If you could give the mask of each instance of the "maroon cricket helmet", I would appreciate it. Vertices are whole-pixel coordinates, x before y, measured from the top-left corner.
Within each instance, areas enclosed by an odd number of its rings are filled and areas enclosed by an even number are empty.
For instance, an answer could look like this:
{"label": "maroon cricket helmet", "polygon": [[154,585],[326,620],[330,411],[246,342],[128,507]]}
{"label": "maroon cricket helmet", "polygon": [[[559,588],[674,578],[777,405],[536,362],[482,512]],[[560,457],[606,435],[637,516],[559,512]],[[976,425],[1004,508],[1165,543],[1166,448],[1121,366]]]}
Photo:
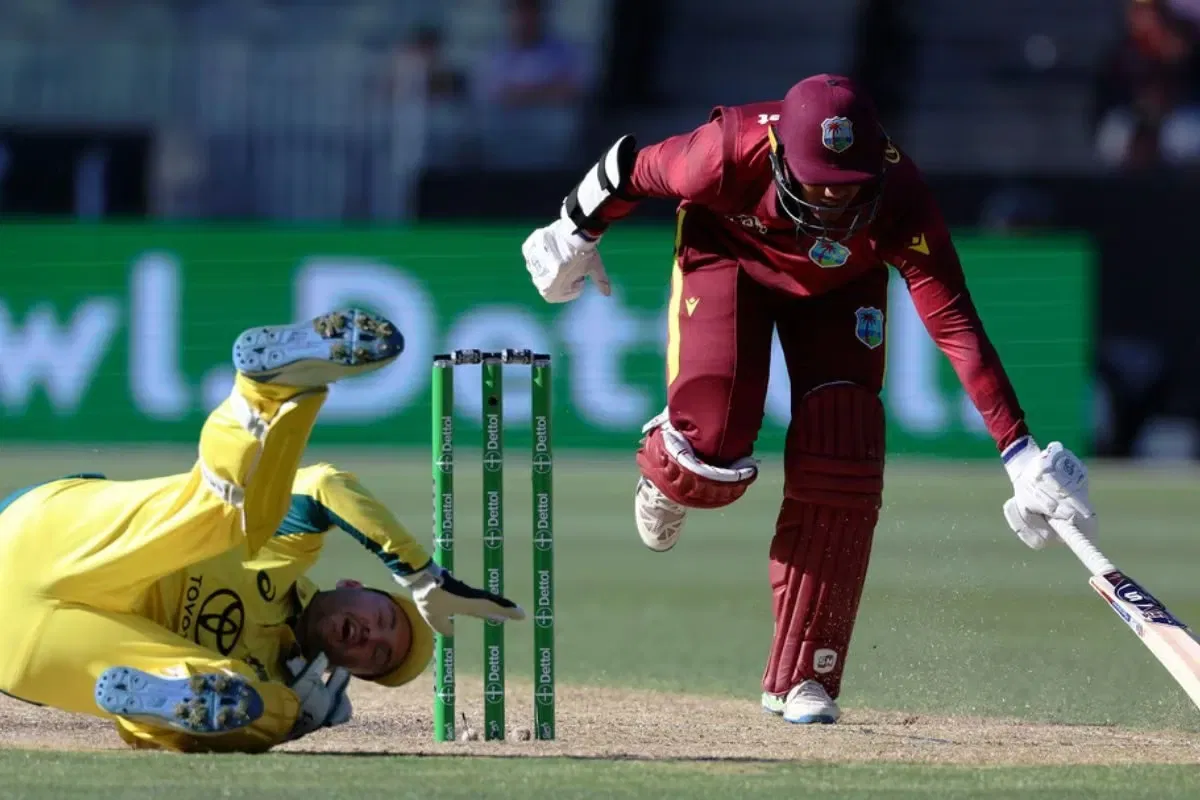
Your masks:
{"label": "maroon cricket helmet", "polygon": [[[836,241],[847,238],[870,223],[876,213],[887,163],[889,142],[870,99],[847,77],[821,73],[803,80],[790,89],[783,100],[778,123],[774,128],[771,161],[781,209],[803,232],[818,238]],[[861,184],[861,189],[849,206],[837,213],[824,206],[804,201],[800,184],[831,185]]]}

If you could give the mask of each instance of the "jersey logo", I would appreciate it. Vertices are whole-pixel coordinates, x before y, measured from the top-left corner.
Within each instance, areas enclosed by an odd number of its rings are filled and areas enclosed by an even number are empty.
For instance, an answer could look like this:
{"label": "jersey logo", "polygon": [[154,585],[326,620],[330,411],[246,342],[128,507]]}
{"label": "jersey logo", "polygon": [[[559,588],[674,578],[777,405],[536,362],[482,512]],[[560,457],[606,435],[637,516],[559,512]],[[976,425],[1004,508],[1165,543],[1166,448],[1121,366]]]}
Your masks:
{"label": "jersey logo", "polygon": [[850,255],[850,250],[840,243],[831,241],[818,239],[812,246],[808,252],[808,256],[812,262],[822,268],[837,268],[846,264]]}
{"label": "jersey logo", "polygon": [[889,141],[886,146],[884,157],[886,162],[893,165],[899,163],[901,159],[901,155],[895,146]]}
{"label": "jersey logo", "polygon": [[224,656],[230,655],[239,642],[245,622],[245,610],[242,600],[236,592],[226,589],[219,589],[204,599],[196,615],[193,639],[196,643],[212,648]]}
{"label": "jersey logo", "polygon": [[930,250],[927,244],[925,235],[923,233],[913,237],[912,238],[909,249],[925,255],[930,255]]}
{"label": "jersey logo", "polygon": [[265,570],[259,570],[256,577],[258,591],[263,600],[270,602],[274,601],[277,596],[277,592],[268,572]]}
{"label": "jersey logo", "polygon": [[859,307],[855,313],[855,337],[869,349],[875,349],[882,344],[884,336],[884,314],[880,309],[872,307]]}
{"label": "jersey logo", "polygon": [[842,153],[849,149],[854,143],[853,127],[851,121],[845,117],[840,117],[825,118],[821,124],[823,146],[836,153]]}
{"label": "jersey logo", "polygon": [[769,232],[766,226],[758,217],[751,215],[732,215],[727,218],[736,222],[748,229],[752,229],[761,234],[766,234]]}
{"label": "jersey logo", "polygon": [[685,301],[687,315],[690,317],[694,314],[694,312],[700,301],[699,297],[688,297]]}

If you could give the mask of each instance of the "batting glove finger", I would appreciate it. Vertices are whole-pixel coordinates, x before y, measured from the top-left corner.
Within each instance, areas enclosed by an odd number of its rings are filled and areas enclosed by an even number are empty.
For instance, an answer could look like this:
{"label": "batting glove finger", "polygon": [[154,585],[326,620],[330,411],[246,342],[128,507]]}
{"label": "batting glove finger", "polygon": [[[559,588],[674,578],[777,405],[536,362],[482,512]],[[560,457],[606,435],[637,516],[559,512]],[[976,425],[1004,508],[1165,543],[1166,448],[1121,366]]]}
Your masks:
{"label": "batting glove finger", "polygon": [[589,276],[603,296],[611,296],[612,291],[611,282],[602,261],[598,257],[590,261],[589,270]]}
{"label": "batting glove finger", "polygon": [[1056,540],[1057,536],[1044,516],[1031,512],[1014,498],[1010,498],[1003,504],[1003,512],[1006,520],[1010,527],[1023,542],[1032,549],[1041,550],[1050,542]]}

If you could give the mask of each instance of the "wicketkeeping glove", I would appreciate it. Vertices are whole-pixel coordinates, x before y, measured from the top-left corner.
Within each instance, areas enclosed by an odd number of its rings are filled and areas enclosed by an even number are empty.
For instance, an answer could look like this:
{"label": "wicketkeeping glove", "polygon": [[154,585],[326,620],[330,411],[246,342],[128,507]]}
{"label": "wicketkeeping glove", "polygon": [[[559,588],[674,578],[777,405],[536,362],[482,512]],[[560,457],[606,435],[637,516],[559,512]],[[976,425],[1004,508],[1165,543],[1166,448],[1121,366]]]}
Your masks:
{"label": "wicketkeeping glove", "polygon": [[1004,463],[1013,485],[1014,495],[1003,504],[1005,520],[1024,543],[1035,550],[1059,539],[1050,524],[1051,519],[1070,521],[1088,538],[1094,538],[1098,527],[1096,514],[1089,500],[1087,470],[1080,460],[1059,442],[1054,442],[1041,451],[1032,437],[1025,437],[1004,450]]}
{"label": "wicketkeeping glove", "polygon": [[415,604],[421,615],[434,631],[446,636],[452,636],[454,632],[453,617],[459,614],[500,622],[511,620],[522,620],[526,616],[524,610],[514,602],[502,596],[473,587],[457,579],[449,572],[431,560],[427,566],[417,572],[403,576],[395,576],[396,581],[410,589]]}
{"label": "wicketkeeping glove", "polygon": [[351,675],[345,668],[334,668],[326,682],[324,674],[328,667],[327,657],[322,653],[309,662],[298,656],[286,662],[286,666],[293,678],[289,686],[297,696],[301,706],[296,721],[288,735],[287,740],[297,739],[325,727],[333,727],[349,721],[352,715],[352,707],[346,691]]}

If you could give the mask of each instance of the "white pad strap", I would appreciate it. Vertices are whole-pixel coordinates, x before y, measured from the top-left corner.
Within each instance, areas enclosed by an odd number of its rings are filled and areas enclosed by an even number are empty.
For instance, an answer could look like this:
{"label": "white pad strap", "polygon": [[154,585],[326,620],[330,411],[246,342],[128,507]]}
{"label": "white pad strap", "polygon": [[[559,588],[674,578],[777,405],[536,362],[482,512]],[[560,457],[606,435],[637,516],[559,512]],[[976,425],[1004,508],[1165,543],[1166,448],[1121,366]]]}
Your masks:
{"label": "white pad strap", "polygon": [[[239,425],[253,436],[258,443],[247,471],[246,482],[250,482],[259,465],[265,440],[271,429],[273,420],[277,420],[297,404],[295,398],[284,403],[280,408],[272,420],[267,420],[252,407],[247,399],[235,389],[230,395],[229,410]],[[206,487],[226,504],[240,511],[243,532],[246,528],[245,505],[245,488],[220,477],[205,463],[202,456],[197,461]]]}
{"label": "white pad strap", "polygon": [[750,457],[739,459],[727,468],[717,467],[701,461],[696,455],[689,441],[670,424],[668,410],[665,410],[648,422],[643,427],[643,432],[648,433],[655,428],[660,428],[664,445],[670,457],[681,467],[692,473],[714,482],[741,483],[756,476],[758,461]]}
{"label": "white pad strap", "polygon": [[235,484],[221,478],[206,465],[201,458],[199,465],[201,474],[207,488],[220,498],[225,503],[235,508],[242,509],[245,501],[245,493],[243,489]]}
{"label": "white pad strap", "polygon": [[233,391],[230,396],[230,409],[235,419],[241,427],[252,435],[261,443],[265,438],[270,423],[258,413],[240,393]]}

